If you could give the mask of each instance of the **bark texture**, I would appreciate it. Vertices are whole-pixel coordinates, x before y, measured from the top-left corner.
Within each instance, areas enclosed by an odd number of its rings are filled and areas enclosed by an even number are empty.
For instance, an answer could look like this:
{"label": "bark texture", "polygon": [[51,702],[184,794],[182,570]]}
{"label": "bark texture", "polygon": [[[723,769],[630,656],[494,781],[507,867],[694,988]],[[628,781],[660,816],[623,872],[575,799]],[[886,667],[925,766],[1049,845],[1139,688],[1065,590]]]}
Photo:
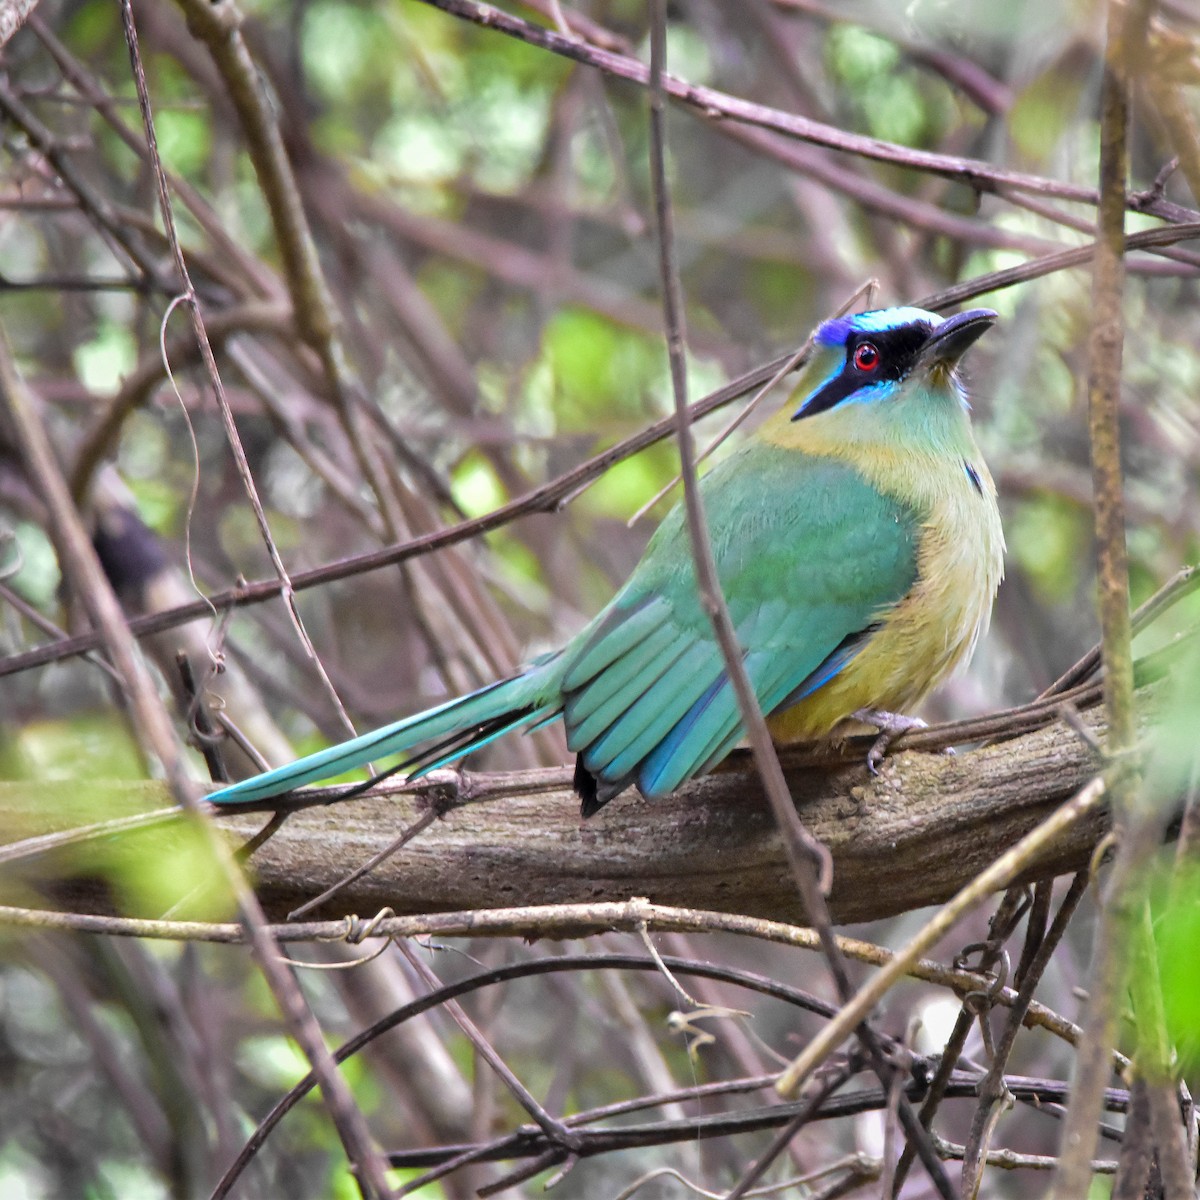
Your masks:
{"label": "bark texture", "polygon": [[[434,803],[450,798],[458,804],[391,858],[310,916],[372,915],[386,905],[401,914],[549,903],[611,901],[643,896],[660,903],[793,921],[804,918],[767,805],[747,756],[738,754],[721,770],[658,802],[627,793],[584,823],[566,769],[460,775],[457,790],[442,782],[417,793],[384,786],[369,798],[295,812],[249,860],[256,889],[268,914],[277,919],[333,884],[395,838]],[[785,774],[802,818],[831,851],[835,870],[830,909],[841,924],[885,917],[945,900],[1091,778],[1098,766],[1093,752],[1075,731],[1059,723],[1001,744],[952,756],[907,751],[887,760],[876,778],[859,765],[817,768],[785,755]],[[48,854],[12,867],[57,902],[81,910],[138,909],[137,894],[114,895],[103,879],[118,877],[121,864],[168,863],[182,852],[186,829],[174,824]],[[164,803],[164,791],[156,785],[0,783],[0,826],[14,840]],[[1027,872],[1025,879],[1046,877],[1084,866],[1109,825],[1104,813],[1078,826]],[[240,843],[263,826],[263,814],[219,816],[219,825]]]}

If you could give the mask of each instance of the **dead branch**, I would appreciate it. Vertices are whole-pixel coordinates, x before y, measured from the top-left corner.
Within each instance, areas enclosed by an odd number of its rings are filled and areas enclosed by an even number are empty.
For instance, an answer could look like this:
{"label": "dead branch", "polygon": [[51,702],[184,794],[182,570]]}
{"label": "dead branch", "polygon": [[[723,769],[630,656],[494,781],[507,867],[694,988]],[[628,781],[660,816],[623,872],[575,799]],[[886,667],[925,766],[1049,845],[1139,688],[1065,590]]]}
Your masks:
{"label": "dead branch", "polygon": [[[451,810],[389,861],[338,894],[318,916],[371,915],[388,905],[399,914],[537,904],[611,901],[643,896],[660,903],[795,921],[804,919],[772,816],[747,755],[735,754],[727,767],[654,803],[627,793],[590,821],[581,822],[567,768],[495,774],[463,772],[448,802],[446,781],[416,789],[386,784],[368,798],[294,812],[249,861],[266,912],[278,918],[335,883],[436,803]],[[783,756],[786,780],[807,825],[831,851],[835,871],[829,909],[838,923],[876,919],[944,901],[1091,779],[1097,768],[1094,752],[1067,724],[1059,723],[1000,744],[952,756],[909,751],[888,759],[875,779],[860,764],[816,768],[795,753]],[[15,840],[70,828],[106,816],[163,806],[166,792],[158,784],[44,783],[0,783],[0,824]],[[59,903],[78,911],[112,911],[113,903],[95,865],[100,859],[75,845],[69,855],[45,854],[25,866]],[[1030,881],[1082,868],[1109,825],[1105,813],[1084,819],[1021,877]],[[169,854],[183,833],[169,825],[118,839],[129,858]],[[238,842],[262,827],[261,813],[223,816],[219,824]],[[106,838],[102,861],[111,864],[115,849]]]}

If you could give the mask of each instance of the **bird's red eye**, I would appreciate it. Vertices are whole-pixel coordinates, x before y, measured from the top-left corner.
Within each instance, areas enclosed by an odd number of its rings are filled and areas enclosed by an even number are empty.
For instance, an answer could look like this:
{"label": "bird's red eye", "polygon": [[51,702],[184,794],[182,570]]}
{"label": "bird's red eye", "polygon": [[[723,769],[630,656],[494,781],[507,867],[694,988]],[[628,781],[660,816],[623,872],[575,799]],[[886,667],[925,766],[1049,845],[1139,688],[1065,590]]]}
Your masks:
{"label": "bird's red eye", "polygon": [[854,351],[853,358],[853,364],[859,371],[866,372],[872,371],[880,364],[880,354],[876,346],[870,342],[863,342],[858,345]]}

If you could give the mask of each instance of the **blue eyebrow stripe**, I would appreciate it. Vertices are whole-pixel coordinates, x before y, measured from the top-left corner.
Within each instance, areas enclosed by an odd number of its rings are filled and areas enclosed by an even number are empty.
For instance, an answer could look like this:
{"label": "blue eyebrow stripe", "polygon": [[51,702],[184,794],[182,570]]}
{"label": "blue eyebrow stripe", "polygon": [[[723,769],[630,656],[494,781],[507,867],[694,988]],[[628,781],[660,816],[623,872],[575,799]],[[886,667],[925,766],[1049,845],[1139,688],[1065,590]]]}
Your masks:
{"label": "blue eyebrow stripe", "polygon": [[818,327],[814,339],[817,343],[826,346],[842,346],[852,333],[881,333],[906,325],[923,324],[932,329],[941,323],[941,318],[931,312],[915,307],[906,306],[858,313],[825,321]]}
{"label": "blue eyebrow stripe", "polygon": [[818,328],[814,336],[814,340],[817,344],[829,347],[842,347],[854,329],[851,318],[837,318],[823,322]]}

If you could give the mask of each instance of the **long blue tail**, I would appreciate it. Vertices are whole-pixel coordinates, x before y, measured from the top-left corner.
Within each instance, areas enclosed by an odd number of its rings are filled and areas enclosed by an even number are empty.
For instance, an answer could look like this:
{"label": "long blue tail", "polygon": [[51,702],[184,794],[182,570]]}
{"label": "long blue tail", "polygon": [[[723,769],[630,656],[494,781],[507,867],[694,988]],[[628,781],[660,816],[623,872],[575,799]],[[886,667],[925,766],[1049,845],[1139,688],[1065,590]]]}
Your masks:
{"label": "long blue tail", "polygon": [[303,785],[324,780],[389,756],[420,748],[424,749],[402,768],[406,777],[417,778],[495,740],[503,734],[530,723],[551,721],[562,711],[554,658],[527,668],[522,674],[493,683],[479,690],[400,721],[209,794],[206,799],[213,804],[251,803],[277,796]]}

